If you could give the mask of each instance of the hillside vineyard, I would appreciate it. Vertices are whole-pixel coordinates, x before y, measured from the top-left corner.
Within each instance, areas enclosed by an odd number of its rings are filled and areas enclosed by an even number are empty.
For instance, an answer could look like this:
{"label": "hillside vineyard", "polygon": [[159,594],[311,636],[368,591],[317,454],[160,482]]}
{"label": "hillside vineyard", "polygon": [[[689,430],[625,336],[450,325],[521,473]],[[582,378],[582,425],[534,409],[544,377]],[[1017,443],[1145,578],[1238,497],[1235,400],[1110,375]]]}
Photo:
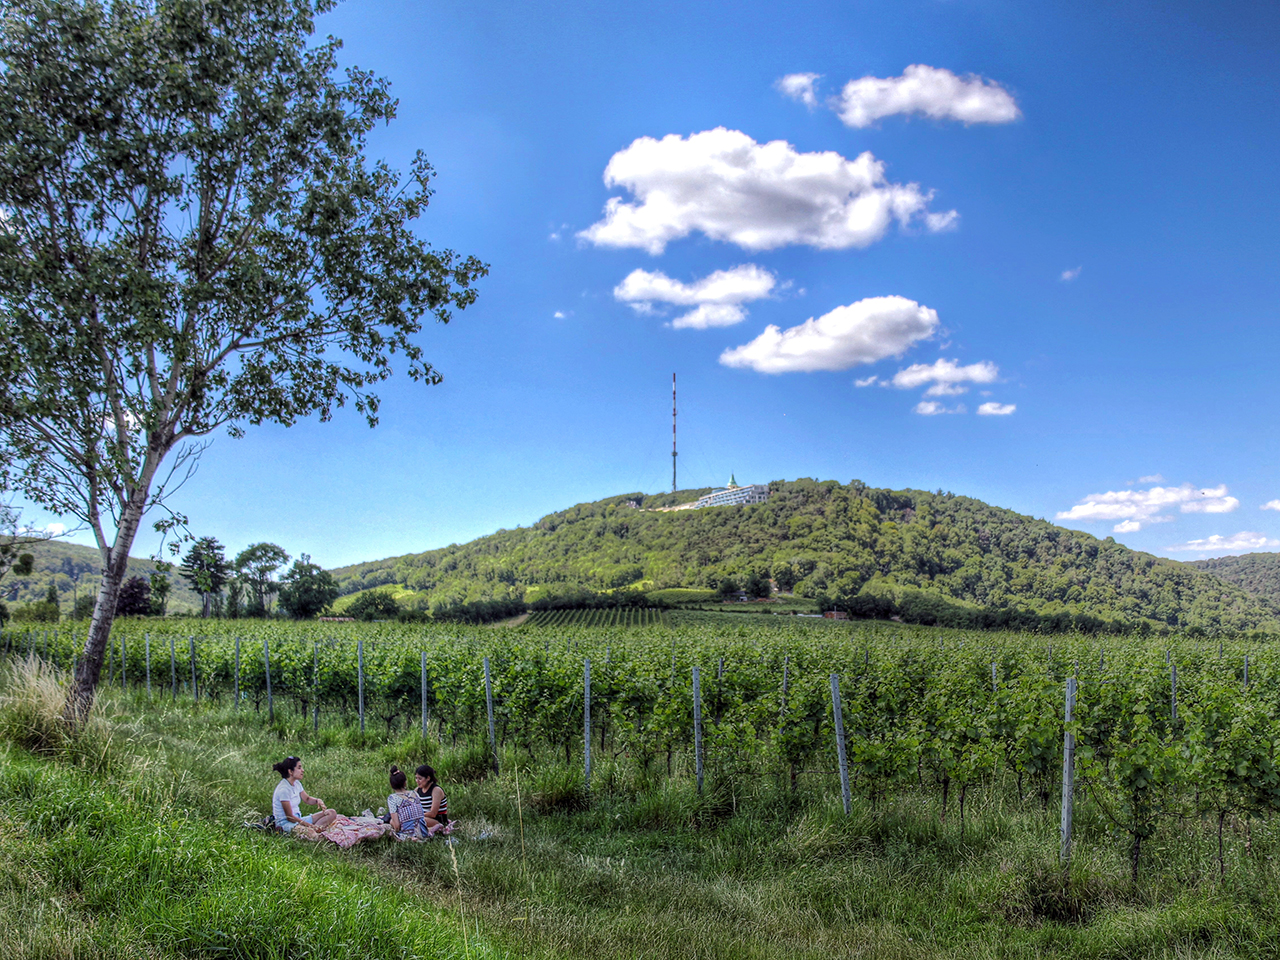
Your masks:
{"label": "hillside vineyard", "polygon": [[[747,625],[676,613],[674,622],[622,629],[409,627],[400,625],[240,623],[237,634],[190,634],[196,625],[130,623],[114,635],[104,684],[140,705],[169,699],[202,710],[251,712],[281,731],[358,727],[376,741],[415,735],[474,746],[478,764],[456,776],[486,776],[518,757],[571,770],[579,803],[635,780],[696,779],[709,804],[744,794],[767,778],[788,786],[797,804],[825,804],[841,794],[841,768],[848,770],[848,789],[877,805],[904,794],[934,797],[943,818],[979,798],[1055,810],[1062,790],[1064,734],[1073,733],[1081,809],[1094,818],[1089,843],[1121,843],[1136,874],[1145,843],[1189,816],[1215,817],[1220,837],[1229,817],[1268,818],[1280,804],[1280,777],[1272,757],[1280,732],[1280,655],[1262,643],[1179,640],[1166,642],[982,633],[764,618]],[[66,669],[79,646],[70,632],[10,631],[3,635],[4,652]],[[1073,722],[1064,723],[1064,694],[1069,680],[1077,685]]]}

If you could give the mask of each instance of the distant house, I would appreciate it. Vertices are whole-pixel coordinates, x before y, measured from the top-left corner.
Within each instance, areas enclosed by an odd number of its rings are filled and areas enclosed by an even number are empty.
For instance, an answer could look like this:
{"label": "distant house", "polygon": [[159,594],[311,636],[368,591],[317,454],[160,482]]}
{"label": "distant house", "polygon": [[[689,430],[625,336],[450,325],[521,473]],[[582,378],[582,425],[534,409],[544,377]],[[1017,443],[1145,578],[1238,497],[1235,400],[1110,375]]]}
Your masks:
{"label": "distant house", "polygon": [[838,610],[831,610],[823,613],[824,618],[839,620],[848,620],[849,616],[847,612]]}

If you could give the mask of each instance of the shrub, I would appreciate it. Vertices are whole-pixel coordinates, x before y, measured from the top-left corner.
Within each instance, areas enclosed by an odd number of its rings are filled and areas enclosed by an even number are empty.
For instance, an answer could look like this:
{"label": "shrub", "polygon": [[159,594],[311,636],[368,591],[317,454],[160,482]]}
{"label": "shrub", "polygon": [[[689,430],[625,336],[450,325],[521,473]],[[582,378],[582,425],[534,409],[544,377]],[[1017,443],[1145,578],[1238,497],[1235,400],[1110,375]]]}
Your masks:
{"label": "shrub", "polygon": [[116,611],[116,616],[146,616],[151,614],[151,587],[149,579],[141,576],[135,576],[128,579],[122,586],[117,598]]}
{"label": "shrub", "polygon": [[360,621],[391,620],[396,619],[400,611],[399,605],[391,593],[384,591],[370,591],[359,596],[347,607],[346,614]]}
{"label": "shrub", "polygon": [[444,603],[433,605],[431,615],[434,620],[478,624],[498,621],[521,615],[528,609],[522,600],[488,600],[469,603],[460,602]]}
{"label": "shrub", "polygon": [[56,623],[60,620],[61,614],[59,605],[55,602],[45,601],[26,604],[13,611],[12,618],[14,622],[27,623]]}

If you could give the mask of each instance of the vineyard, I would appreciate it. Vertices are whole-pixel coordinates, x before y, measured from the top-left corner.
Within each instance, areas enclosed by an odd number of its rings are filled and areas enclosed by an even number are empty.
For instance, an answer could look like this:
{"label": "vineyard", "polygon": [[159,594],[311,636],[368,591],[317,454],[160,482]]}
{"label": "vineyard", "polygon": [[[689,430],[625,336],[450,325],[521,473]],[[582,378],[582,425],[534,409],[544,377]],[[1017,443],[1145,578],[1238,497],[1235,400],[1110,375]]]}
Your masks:
{"label": "vineyard", "polygon": [[657,608],[631,607],[598,609],[568,609],[537,611],[531,613],[526,623],[530,627],[635,627],[658,626],[664,624],[664,611]]}
{"label": "vineyard", "polygon": [[[238,709],[293,728],[361,725],[368,736],[396,738],[419,731],[450,744],[473,744],[499,774],[513,756],[565,763],[582,798],[613,789],[622,769],[655,781],[693,778],[709,797],[734,795],[767,777],[812,803],[851,792],[878,808],[906,795],[930,798],[939,815],[964,827],[967,808],[980,796],[1043,811],[1054,841],[1064,776],[1075,776],[1075,803],[1095,826],[1079,842],[1120,844],[1136,877],[1145,847],[1167,825],[1199,821],[1217,836],[1220,870],[1231,827],[1268,819],[1280,806],[1280,656],[1266,646],[1243,641],[1187,640],[1142,643],[1092,637],[1042,637],[781,618],[735,620],[626,610],[540,613],[519,629],[427,625],[139,620],[118,625],[101,684],[133,695]],[[9,631],[3,635],[4,652],[71,667],[83,638],[69,631]],[[1064,771],[1064,743],[1074,746],[1074,762]],[[1067,719],[1068,685],[1075,691],[1072,717]]]}

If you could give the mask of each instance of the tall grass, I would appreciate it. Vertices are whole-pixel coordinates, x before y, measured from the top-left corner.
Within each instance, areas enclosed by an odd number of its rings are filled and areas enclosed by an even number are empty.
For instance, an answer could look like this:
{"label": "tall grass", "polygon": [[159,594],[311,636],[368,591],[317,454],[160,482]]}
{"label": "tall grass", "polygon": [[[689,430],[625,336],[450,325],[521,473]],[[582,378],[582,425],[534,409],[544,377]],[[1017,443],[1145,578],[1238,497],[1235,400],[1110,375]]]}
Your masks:
{"label": "tall grass", "polygon": [[106,772],[118,758],[113,749],[114,728],[105,720],[103,705],[97,702],[82,727],[74,728],[65,721],[62,715],[66,700],[68,678],[63,672],[34,656],[0,664],[0,739],[20,746],[36,754],[68,762],[94,773]]}

